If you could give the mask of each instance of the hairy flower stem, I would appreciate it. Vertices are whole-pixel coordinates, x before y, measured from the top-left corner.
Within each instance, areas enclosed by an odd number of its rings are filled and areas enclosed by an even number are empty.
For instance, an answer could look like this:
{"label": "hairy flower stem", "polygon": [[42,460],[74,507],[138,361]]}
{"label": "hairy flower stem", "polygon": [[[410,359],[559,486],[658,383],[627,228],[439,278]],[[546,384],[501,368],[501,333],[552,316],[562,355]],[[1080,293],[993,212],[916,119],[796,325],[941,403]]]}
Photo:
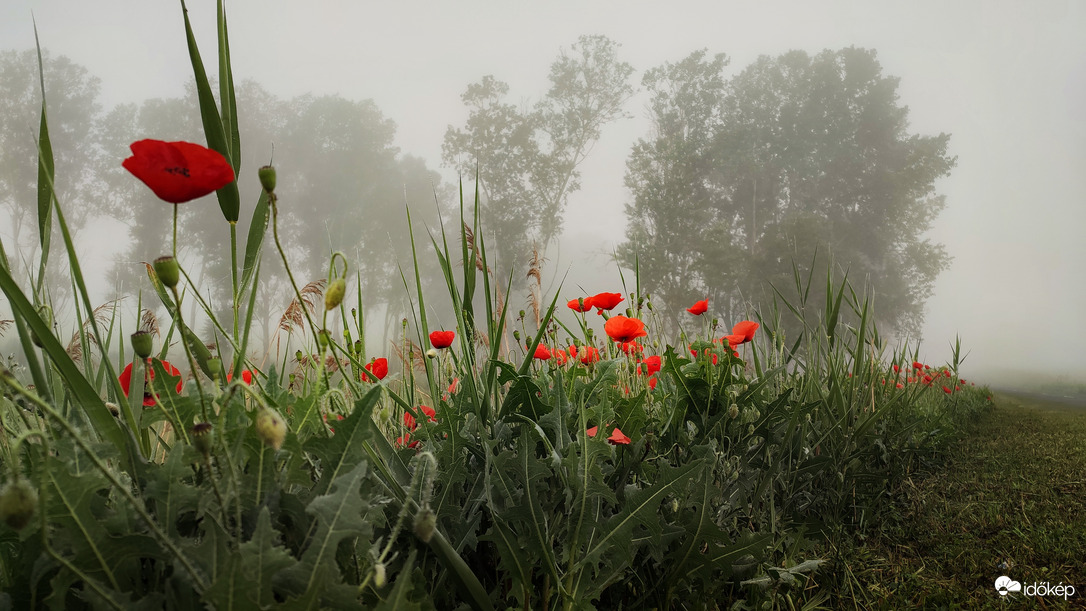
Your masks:
{"label": "hairy flower stem", "polygon": [[121,482],[116,475],[98,456],[90,446],[84,435],[75,429],[69,421],[52,406],[22,386],[12,374],[5,369],[0,369],[0,381],[40,409],[42,413],[57,422],[87,456],[94,466],[126,500],[139,517],[146,523],[151,533],[171,555],[175,557],[183,569],[189,574],[198,593],[202,595],[207,588],[207,584],[202,576],[180,549],[157,524],[140,501],[134,497],[128,486]]}
{"label": "hairy flower stem", "polygon": [[177,258],[177,238],[178,216],[178,205],[173,203],[173,222],[172,227],[173,231],[172,244],[172,254],[175,259]]}
{"label": "hairy flower stem", "polygon": [[[295,292],[299,304],[305,303],[294,277],[280,240],[278,232],[278,217],[277,196],[273,193],[268,193],[269,201],[271,205],[273,235],[276,246],[282,260],[291,285]],[[307,307],[302,306],[301,309],[309,325],[312,335],[316,340],[319,331]],[[323,347],[320,351],[322,377],[326,389],[330,387],[328,376],[324,363],[324,351]]]}
{"label": "hairy flower stem", "polygon": [[[219,487],[212,467],[210,455],[204,455],[204,466],[206,470],[214,492],[220,506],[223,516],[225,527],[229,519],[228,513],[228,509]],[[240,546],[241,529],[240,516],[239,511],[238,520],[235,524],[234,532],[235,544]]]}
{"label": "hairy flower stem", "polygon": [[177,322],[182,334],[182,344],[189,362],[200,400],[203,421],[207,422],[210,421],[207,405],[207,400],[201,383],[198,374],[197,376],[198,367],[188,342],[189,338],[186,333],[187,328],[183,321],[181,303],[179,294],[175,286],[170,288],[174,298]]}

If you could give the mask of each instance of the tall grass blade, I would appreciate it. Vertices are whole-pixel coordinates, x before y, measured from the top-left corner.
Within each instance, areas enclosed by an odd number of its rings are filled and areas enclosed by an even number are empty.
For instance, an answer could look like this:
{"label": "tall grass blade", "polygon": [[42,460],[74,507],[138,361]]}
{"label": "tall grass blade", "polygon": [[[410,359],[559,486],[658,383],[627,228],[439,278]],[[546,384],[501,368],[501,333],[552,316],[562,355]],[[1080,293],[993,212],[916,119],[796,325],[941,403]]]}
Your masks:
{"label": "tall grass blade", "polygon": [[[185,1],[181,1],[189,53],[196,83],[202,122],[208,147],[220,153],[234,166],[235,162],[217,106],[198,48],[191,25]],[[215,192],[226,221],[236,223],[240,214],[240,195],[236,180]],[[229,74],[220,74],[220,79],[228,78]]]}
{"label": "tall grass blade", "polygon": [[38,142],[39,153],[37,194],[39,235],[41,251],[36,293],[41,294],[44,286],[45,274],[50,247],[50,240],[52,224],[51,212],[54,195],[52,187],[55,175],[55,164],[48,129],[43,59],[35,20],[34,29],[37,54],[41,97],[41,111]]}

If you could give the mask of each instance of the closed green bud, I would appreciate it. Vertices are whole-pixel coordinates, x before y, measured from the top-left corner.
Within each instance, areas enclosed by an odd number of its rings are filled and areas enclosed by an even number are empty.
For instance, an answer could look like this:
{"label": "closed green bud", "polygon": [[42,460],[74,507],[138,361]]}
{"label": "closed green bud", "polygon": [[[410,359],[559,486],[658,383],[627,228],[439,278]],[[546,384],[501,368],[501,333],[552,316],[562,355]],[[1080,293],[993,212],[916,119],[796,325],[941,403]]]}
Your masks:
{"label": "closed green bud", "polygon": [[374,570],[375,573],[374,578],[374,583],[377,588],[382,588],[387,584],[386,569],[385,564],[380,562],[375,565]]}
{"label": "closed green bud", "polygon": [[178,284],[180,275],[179,265],[173,256],[167,255],[154,260],[153,267],[156,275],[161,283],[168,288],[174,288]]}
{"label": "closed green bud", "polygon": [[257,435],[262,442],[276,450],[281,448],[286,436],[287,428],[285,421],[275,410],[267,408],[261,408],[256,417],[255,426]]}
{"label": "closed green bud", "polygon": [[414,531],[416,535],[422,542],[427,543],[431,540],[436,527],[436,516],[430,507],[426,507],[417,514],[414,524]]}
{"label": "closed green bud", "polygon": [[37,508],[38,502],[38,496],[36,491],[25,479],[19,478],[14,481],[6,483],[0,491],[0,518],[12,529],[19,530],[23,528],[29,523]]}
{"label": "closed green bud", "polygon": [[145,359],[150,357],[153,350],[153,334],[147,331],[139,331],[131,335],[131,345],[133,350],[140,358]]}
{"label": "closed green bud", "polygon": [[276,184],[276,171],[274,167],[270,165],[266,165],[258,169],[258,177],[261,185],[264,190],[269,193],[275,192]]}
{"label": "closed green bud", "polygon": [[330,340],[330,333],[327,329],[323,329],[318,332],[317,336],[318,344],[322,349],[327,348]]}
{"label": "closed green bud", "polygon": [[213,379],[217,379],[221,378],[222,368],[222,360],[218,357],[213,357],[207,360],[207,367],[210,374]]}
{"label": "closed green bud", "polygon": [[340,277],[330,283],[324,294],[325,302],[325,307],[327,311],[333,310],[341,304],[344,298],[346,289],[346,281]]}

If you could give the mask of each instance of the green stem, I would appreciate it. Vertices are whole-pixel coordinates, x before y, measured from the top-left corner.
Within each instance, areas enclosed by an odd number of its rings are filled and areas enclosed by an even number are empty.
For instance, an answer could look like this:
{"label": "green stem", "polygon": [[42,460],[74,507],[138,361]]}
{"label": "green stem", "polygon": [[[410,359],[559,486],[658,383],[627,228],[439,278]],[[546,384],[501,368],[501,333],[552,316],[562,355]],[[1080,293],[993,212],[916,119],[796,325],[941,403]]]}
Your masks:
{"label": "green stem", "polygon": [[178,205],[173,203],[173,228],[172,251],[172,255],[176,260],[177,254],[177,237],[178,215]]}
{"label": "green stem", "polygon": [[[210,455],[204,455],[204,465],[216,497],[219,503],[222,513],[225,527],[229,520],[228,509],[219,487],[211,464]],[[240,546],[240,533],[241,525],[238,521],[235,525],[235,544]]]}
{"label": "green stem", "polygon": [[233,337],[235,344],[238,340],[239,336],[239,310],[240,310],[237,257],[237,237],[236,222],[230,221],[230,228],[231,256],[231,262],[233,306]]}
{"label": "green stem", "polygon": [[193,378],[196,384],[198,393],[200,399],[202,416],[204,422],[210,422],[207,406],[207,400],[198,375],[198,366],[192,354],[188,341],[187,328],[183,322],[182,311],[180,296],[175,286],[170,288],[173,294],[178,325],[181,331],[182,337],[182,343],[193,374]]}
{"label": "green stem", "polygon": [[[318,336],[319,331],[308,309],[305,305],[296,281],[293,275],[279,237],[278,230],[278,220],[277,196],[273,193],[269,193],[269,201],[271,205],[272,213],[272,224],[274,241],[283,261],[284,267],[291,285],[295,292],[298,303],[309,325],[313,338],[319,342]],[[321,369],[326,388],[330,387],[326,370],[323,362],[324,358],[324,350],[320,349],[321,365]]]}

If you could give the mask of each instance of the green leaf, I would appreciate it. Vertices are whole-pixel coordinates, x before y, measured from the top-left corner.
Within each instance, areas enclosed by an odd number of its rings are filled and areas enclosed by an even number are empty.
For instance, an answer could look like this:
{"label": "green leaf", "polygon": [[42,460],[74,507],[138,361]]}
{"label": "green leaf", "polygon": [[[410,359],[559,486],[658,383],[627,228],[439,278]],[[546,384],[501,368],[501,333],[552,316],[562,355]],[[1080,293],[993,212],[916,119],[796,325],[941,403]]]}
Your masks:
{"label": "green leaf", "polygon": [[[221,154],[234,166],[235,162],[216,103],[199,51],[189,18],[185,1],[181,0],[189,53],[196,83],[202,121],[208,146]],[[236,223],[240,214],[240,197],[236,180],[215,192],[226,221]],[[229,78],[230,74],[220,74],[220,78]],[[225,36],[225,22],[223,22],[223,33]]]}
{"label": "green leaf", "polygon": [[[360,493],[361,483],[366,479],[367,463],[361,460],[354,468],[335,479],[328,494],[316,497],[308,505],[306,511],[315,517],[315,530],[301,556],[300,562],[279,572],[276,579],[283,589],[307,602],[312,601],[323,606],[338,606],[353,602],[354,589],[345,585],[335,557],[337,548],[342,540],[349,537],[357,537],[367,542],[372,533],[372,526],[365,518],[371,504]],[[360,542],[355,547],[365,547],[366,543]]]}
{"label": "green leaf", "polygon": [[39,152],[37,197],[38,209],[39,238],[42,251],[41,256],[37,290],[40,294],[43,286],[50,245],[52,204],[55,196],[53,189],[55,173],[55,166],[48,129],[43,60],[35,21],[34,28],[37,52],[41,99],[41,109],[38,146]]}
{"label": "green leaf", "polygon": [[277,542],[277,533],[272,527],[269,509],[265,506],[260,513],[251,539],[240,546],[237,553],[231,556],[226,566],[206,593],[204,601],[219,609],[271,609],[277,606],[272,585],[275,574],[298,563],[284,547]]}
{"label": "green leaf", "polygon": [[330,487],[342,474],[350,471],[365,461],[368,455],[364,444],[371,438],[372,412],[383,391],[383,386],[375,385],[355,403],[352,412],[343,420],[334,423],[335,432],[331,437],[317,436],[310,437],[304,444],[304,450],[320,459],[321,477],[312,490],[312,494],[316,496],[326,494]]}

